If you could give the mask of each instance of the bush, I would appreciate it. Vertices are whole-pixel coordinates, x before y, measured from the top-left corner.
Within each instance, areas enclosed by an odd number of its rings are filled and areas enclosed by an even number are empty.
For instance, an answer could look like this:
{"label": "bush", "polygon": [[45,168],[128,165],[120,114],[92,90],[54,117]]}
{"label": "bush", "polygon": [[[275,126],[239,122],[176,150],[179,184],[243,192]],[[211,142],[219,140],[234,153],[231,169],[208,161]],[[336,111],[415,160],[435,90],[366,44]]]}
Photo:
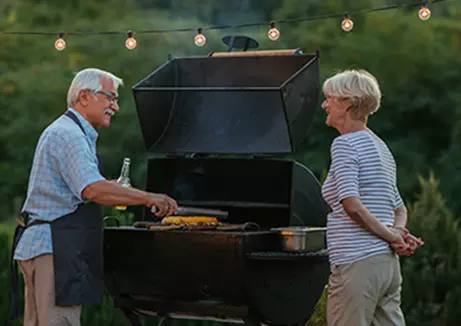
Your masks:
{"label": "bush", "polygon": [[408,228],[413,234],[421,236],[426,244],[417,250],[414,256],[402,259],[403,287],[402,297],[403,309],[407,319],[408,325],[429,326],[459,325],[461,318],[461,311],[458,306],[461,301],[461,237],[459,221],[450,211],[440,193],[438,181],[432,175],[426,180],[420,178],[421,192],[417,200],[409,209],[409,215]]}
{"label": "bush", "polygon": [[326,316],[327,302],[327,294],[328,290],[327,286],[326,286],[316,306],[313,314],[310,319],[306,324],[305,326],[326,326],[327,324]]}
{"label": "bush", "polygon": [[[425,245],[417,250],[414,256],[401,258],[403,279],[402,292],[402,308],[406,317],[408,326],[443,326],[460,325],[461,311],[458,307],[461,300],[461,236],[459,220],[448,208],[439,190],[439,183],[431,174],[428,179],[419,178],[421,189],[416,201],[409,206],[409,216],[408,227],[412,233],[423,238]],[[321,326],[326,325],[326,314],[327,290],[325,289],[312,317],[306,326]]]}

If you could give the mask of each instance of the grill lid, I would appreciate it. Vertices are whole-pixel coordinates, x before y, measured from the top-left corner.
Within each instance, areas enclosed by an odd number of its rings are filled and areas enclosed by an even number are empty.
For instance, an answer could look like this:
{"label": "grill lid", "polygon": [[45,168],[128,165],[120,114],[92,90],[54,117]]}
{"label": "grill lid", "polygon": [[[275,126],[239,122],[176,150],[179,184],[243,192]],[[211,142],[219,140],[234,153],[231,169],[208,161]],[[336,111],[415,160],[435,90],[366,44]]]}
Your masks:
{"label": "grill lid", "polygon": [[143,137],[147,151],[153,153],[185,154],[196,153],[258,154],[290,153],[305,139],[318,102],[319,86],[318,54],[301,54],[297,51],[287,56],[286,51],[272,51],[232,53],[206,57],[187,57],[171,59],[138,83],[132,88]]}

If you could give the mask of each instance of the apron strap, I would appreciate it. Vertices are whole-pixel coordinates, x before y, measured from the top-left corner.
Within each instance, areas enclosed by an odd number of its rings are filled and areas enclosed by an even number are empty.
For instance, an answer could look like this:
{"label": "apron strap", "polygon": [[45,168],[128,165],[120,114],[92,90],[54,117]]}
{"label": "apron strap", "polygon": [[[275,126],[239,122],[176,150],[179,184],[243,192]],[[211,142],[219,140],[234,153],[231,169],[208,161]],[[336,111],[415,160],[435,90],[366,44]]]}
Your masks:
{"label": "apron strap", "polygon": [[15,250],[23,233],[27,228],[35,225],[44,224],[52,224],[48,221],[38,220],[34,220],[29,223],[29,214],[26,212],[22,212],[21,215],[23,220],[23,224],[18,224],[15,229],[10,256],[10,270],[11,276],[10,309],[8,318],[6,324],[8,326],[12,326],[19,315],[18,298],[18,264],[14,257]]}
{"label": "apron strap", "polygon": [[63,114],[73,120],[79,127],[86,136],[86,133],[81,123],[77,117],[72,111],[68,110]]}
{"label": "apron strap", "polygon": [[[77,117],[72,111],[68,110],[63,114],[73,120],[75,122],[85,135],[86,135],[86,133],[80,121]],[[96,155],[98,160],[98,164],[99,170],[101,173],[102,175],[102,161],[101,157],[97,152]]]}

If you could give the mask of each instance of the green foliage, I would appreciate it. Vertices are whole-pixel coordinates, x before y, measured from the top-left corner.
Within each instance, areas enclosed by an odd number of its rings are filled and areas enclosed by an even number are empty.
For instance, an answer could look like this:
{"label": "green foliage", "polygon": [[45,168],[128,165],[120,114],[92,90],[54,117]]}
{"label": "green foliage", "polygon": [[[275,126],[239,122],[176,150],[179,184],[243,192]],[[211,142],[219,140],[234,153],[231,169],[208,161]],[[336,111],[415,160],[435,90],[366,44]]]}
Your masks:
{"label": "green foliage", "polygon": [[326,286],[316,306],[313,314],[305,326],[326,326],[327,324],[326,315],[327,317],[327,303],[328,289]]}
{"label": "green foliage", "polygon": [[87,325],[95,325],[126,326],[128,325],[118,310],[114,309],[114,305],[113,301],[109,296],[105,296],[104,300],[102,305],[94,306],[84,306],[82,313],[82,326]]}
{"label": "green foliage", "polygon": [[[118,174],[124,156],[132,157],[132,176],[134,187],[144,187],[145,152],[131,92],[131,86],[166,61],[169,53],[177,56],[190,54],[195,46],[190,35],[166,35],[135,35],[139,45],[137,49],[129,51],[123,46],[125,37],[67,37],[67,49],[60,53],[52,48],[55,37],[30,38],[18,36],[9,36],[2,39],[2,47],[0,51],[0,106],[2,110],[0,117],[0,174],[2,178],[0,185],[0,197],[11,203],[16,196],[24,197],[26,192],[28,177],[34,151],[39,135],[47,125],[65,111],[67,89],[74,73],[88,66],[97,67],[110,71],[124,79],[125,87],[120,89],[121,99],[120,103],[121,111],[114,117],[112,127],[108,130],[102,130],[98,148],[103,160],[103,167],[107,178],[115,178]],[[113,13],[118,2],[97,1],[75,1],[63,7],[54,6],[48,2],[36,2],[24,1],[14,8],[16,18],[6,29],[18,30],[34,28],[37,21],[42,21],[41,15],[66,17],[65,21],[52,18],[41,23],[41,30],[65,30],[69,28],[79,31],[106,30],[122,30],[142,28],[161,28],[195,24],[195,20],[176,20],[163,13],[152,11],[147,14],[137,11],[135,6]],[[13,207],[7,203],[6,212],[0,219],[17,212],[12,212]],[[209,44],[213,46],[214,33],[207,33],[211,40]],[[121,10],[125,8],[125,1],[119,1]],[[151,14],[156,17],[154,22],[151,18]],[[197,51],[210,51],[205,49]]]}
{"label": "green foliage", "polygon": [[[175,56],[205,55],[212,51],[226,51],[219,38],[229,34],[244,34],[257,38],[263,49],[302,48],[305,53],[319,49],[322,79],[341,69],[355,67],[369,69],[379,79],[383,92],[382,108],[370,120],[370,126],[387,141],[397,160],[399,188],[407,202],[418,200],[411,208],[410,229],[425,239],[426,243],[413,257],[402,260],[404,278],[403,307],[410,323],[421,325],[457,325],[460,316],[456,304],[459,299],[459,228],[454,215],[461,215],[461,202],[457,200],[461,195],[461,94],[458,89],[461,82],[461,30],[459,5],[449,1],[432,7],[433,17],[424,23],[417,18],[416,9],[382,12],[353,17],[355,24],[353,32],[345,33],[339,28],[340,21],[332,19],[280,25],[281,37],[277,43],[267,40],[267,27],[241,30],[205,31],[209,43],[202,48],[194,47],[192,33],[154,34],[135,34],[139,47],[129,52],[123,45],[126,36],[67,36],[67,49],[61,53],[52,48],[56,35],[35,37],[2,35],[0,51],[0,130],[0,193],[4,210],[0,220],[17,213],[25,193],[34,149],[41,131],[53,120],[64,112],[67,88],[74,73],[85,67],[98,67],[112,72],[124,79],[126,85],[120,91],[121,112],[115,116],[111,128],[102,131],[98,143],[106,177],[113,179],[118,175],[123,157],[132,157],[132,179],[134,187],[144,187],[146,157],[131,91],[133,85],[167,60],[168,54]],[[396,2],[391,0],[306,1],[302,0],[244,0],[235,2],[206,0],[195,1],[161,0],[5,0],[0,3],[0,31],[32,30],[58,32],[62,31],[135,30],[153,28],[205,27],[211,24],[228,24],[262,20],[281,19],[351,11]],[[316,113],[307,141],[292,157],[307,165],[321,180],[329,161],[329,145],[338,132],[324,126],[325,114],[319,109]],[[85,308],[83,319],[89,325],[124,325],[108,297],[102,306]],[[9,288],[7,268],[10,242],[0,234],[0,289]],[[309,325],[322,325],[326,300],[325,292]],[[108,214],[120,217],[123,224],[132,223],[132,216],[108,209]],[[4,316],[8,290],[0,293],[0,320]],[[438,177],[440,185],[433,178],[417,180],[416,174],[426,176],[432,169]],[[420,196],[416,198],[420,185],[423,189]]]}
{"label": "green foliage", "polygon": [[461,270],[461,237],[459,221],[448,208],[439,191],[439,183],[432,174],[427,180],[420,178],[421,192],[417,200],[410,208],[410,216],[408,224],[409,230],[414,234],[422,237],[426,244],[416,251],[414,256],[402,259],[403,286],[402,299],[408,325],[431,326],[436,325],[440,326],[457,325],[461,317],[461,312],[458,307],[461,300],[461,284],[460,280]]}
{"label": "green foliage", "polygon": [[[408,326],[445,326],[458,325],[461,317],[461,312],[458,307],[461,300],[461,282],[459,277],[461,273],[461,231],[459,221],[449,209],[439,190],[439,183],[432,174],[426,179],[419,177],[420,191],[416,201],[409,208],[409,217],[408,228],[412,233],[423,238],[425,245],[417,250],[413,256],[401,258],[403,280],[402,289],[402,307]],[[327,287],[323,293],[310,320],[305,326],[322,326],[326,324]]]}
{"label": "green foliage", "polygon": [[[351,33],[345,33],[339,27],[340,21],[332,20],[305,22],[291,25],[282,31],[280,42],[287,48],[300,47],[309,53],[319,49],[322,80],[339,70],[350,68],[364,68],[372,72],[381,84],[383,96],[381,109],[369,120],[370,127],[387,142],[397,160],[399,188],[407,202],[413,200],[419,186],[416,174],[427,175],[432,169],[442,181],[441,191],[447,199],[449,207],[461,213],[461,203],[455,199],[461,195],[461,178],[458,174],[460,158],[460,94],[458,89],[461,79],[459,72],[461,68],[461,28],[458,20],[448,9],[443,18],[434,15],[429,21],[419,21],[415,10],[409,11],[396,10],[352,17],[356,25]],[[318,109],[307,141],[293,157],[305,163],[319,176],[329,162],[328,150],[332,140],[339,133],[324,126],[325,113]],[[377,6],[374,1],[341,2],[335,1],[313,2],[290,0],[278,11],[281,17],[297,17],[303,14],[312,15],[340,12],[347,8],[351,10]]]}
{"label": "green foliage", "polygon": [[[0,228],[0,289],[3,289],[0,292],[0,321],[6,321],[8,315],[10,307],[10,291],[11,287],[10,266],[10,259],[11,237],[7,232],[3,231],[8,228]],[[19,278],[18,293],[19,296],[18,300],[18,304],[20,308],[20,311],[22,311],[22,307],[24,303],[23,294],[23,290],[24,284],[21,277]],[[14,326],[20,325],[20,320],[17,320]]]}
{"label": "green foliage", "polygon": [[[192,41],[193,33],[137,34],[138,48],[130,52],[122,46],[126,36],[68,36],[66,50],[60,53],[52,48],[55,36],[3,36],[0,51],[0,153],[0,176],[0,198],[5,198],[7,217],[13,213],[12,200],[17,197],[24,197],[34,148],[42,129],[64,111],[67,88],[74,73],[84,67],[93,66],[111,71],[123,78],[126,86],[121,89],[121,112],[114,117],[112,127],[101,132],[98,148],[102,156],[105,174],[109,179],[117,176],[124,155],[132,158],[132,176],[134,185],[143,188],[145,183],[146,156],[132,95],[131,86],[167,60],[167,56],[205,55],[212,51],[226,51],[220,40],[222,35],[241,33],[257,38],[262,49],[301,48],[306,52],[320,51],[322,80],[337,70],[353,67],[367,68],[379,78],[383,91],[383,107],[370,120],[370,126],[387,141],[398,162],[399,187],[406,201],[412,201],[419,185],[415,173],[426,175],[430,169],[435,171],[442,182],[441,191],[454,211],[461,212],[461,203],[455,199],[461,195],[460,157],[461,96],[457,88],[461,81],[461,28],[458,20],[459,8],[449,2],[433,7],[433,17],[424,23],[417,18],[416,10],[380,12],[354,17],[355,27],[351,33],[342,32],[338,20],[320,20],[278,26],[283,34],[278,42],[268,41],[266,28],[250,28],[243,31],[226,30],[220,31],[206,30],[208,44],[202,48],[195,47]],[[351,11],[386,4],[390,1],[325,1],[309,2],[300,0],[219,2],[208,0],[196,2],[166,0],[146,1],[103,0],[43,1],[23,0],[4,4],[0,11],[0,30],[83,31],[194,27],[204,26],[208,23],[252,21],[259,17],[278,19]],[[304,163],[320,178],[329,161],[328,149],[337,132],[324,124],[325,114],[318,109],[308,139],[292,157]],[[213,13],[222,13],[220,18]]]}

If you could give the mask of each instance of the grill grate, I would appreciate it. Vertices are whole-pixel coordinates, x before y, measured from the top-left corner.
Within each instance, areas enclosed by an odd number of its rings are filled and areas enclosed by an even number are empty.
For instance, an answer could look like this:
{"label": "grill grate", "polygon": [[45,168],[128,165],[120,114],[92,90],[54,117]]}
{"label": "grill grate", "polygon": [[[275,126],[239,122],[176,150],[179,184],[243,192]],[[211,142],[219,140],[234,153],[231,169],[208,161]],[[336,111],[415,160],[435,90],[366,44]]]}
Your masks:
{"label": "grill grate", "polygon": [[247,254],[247,257],[251,259],[266,260],[289,260],[312,259],[324,259],[328,258],[328,253],[326,249],[310,252],[252,252]]}

